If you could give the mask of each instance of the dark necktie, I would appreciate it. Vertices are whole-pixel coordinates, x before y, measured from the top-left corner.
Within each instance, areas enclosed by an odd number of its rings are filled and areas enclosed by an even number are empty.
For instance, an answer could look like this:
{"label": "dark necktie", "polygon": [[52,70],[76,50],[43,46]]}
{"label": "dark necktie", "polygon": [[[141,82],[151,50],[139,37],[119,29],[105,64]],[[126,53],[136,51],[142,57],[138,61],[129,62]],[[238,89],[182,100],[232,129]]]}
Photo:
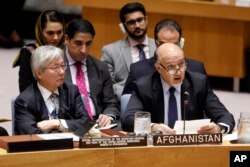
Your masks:
{"label": "dark necktie", "polygon": [[169,99],[169,104],[168,119],[168,124],[170,128],[173,128],[176,120],[177,120],[177,105],[175,95],[174,96],[175,88],[173,87],[172,86],[169,90],[170,94]]}
{"label": "dark necktie", "polygon": [[139,49],[139,59],[140,61],[146,59],[146,57],[145,53],[143,49],[145,45],[143,44],[139,44],[135,46]]}
{"label": "dark necktie", "polygon": [[77,69],[76,78],[76,83],[80,93],[83,95],[84,95],[85,99],[85,107],[89,116],[91,120],[93,120],[93,116],[91,111],[89,99],[87,89],[84,73],[81,68],[82,64],[81,62],[76,62],[75,65]]}
{"label": "dark necktie", "polygon": [[58,119],[59,109],[59,102],[58,95],[54,93],[52,93],[50,97],[53,107],[53,109],[51,113],[52,114],[50,114],[52,119]]}

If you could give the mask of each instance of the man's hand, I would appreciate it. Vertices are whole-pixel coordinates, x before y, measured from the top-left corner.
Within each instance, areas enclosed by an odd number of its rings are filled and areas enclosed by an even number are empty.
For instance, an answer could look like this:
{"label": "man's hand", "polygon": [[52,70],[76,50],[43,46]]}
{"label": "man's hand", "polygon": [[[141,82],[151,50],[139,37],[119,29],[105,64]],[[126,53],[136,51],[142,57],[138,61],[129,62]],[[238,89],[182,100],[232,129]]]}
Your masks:
{"label": "man's hand", "polygon": [[50,120],[45,120],[37,123],[37,127],[41,130],[45,132],[48,132],[54,129],[59,129],[60,125],[60,121],[57,119],[54,119]]}
{"label": "man's hand", "polygon": [[162,131],[162,133],[168,135],[172,135],[176,134],[176,131],[173,129],[172,129],[166,125],[164,124],[154,124],[152,127],[152,131]]}
{"label": "man's hand", "polygon": [[98,124],[100,127],[104,127],[110,125],[113,119],[113,118],[107,115],[101,114],[100,113],[98,120],[97,119]]}
{"label": "man's hand", "polygon": [[220,133],[221,131],[220,127],[218,127],[220,126],[216,124],[212,122],[207,125],[200,128],[197,132],[199,134],[207,134]]}

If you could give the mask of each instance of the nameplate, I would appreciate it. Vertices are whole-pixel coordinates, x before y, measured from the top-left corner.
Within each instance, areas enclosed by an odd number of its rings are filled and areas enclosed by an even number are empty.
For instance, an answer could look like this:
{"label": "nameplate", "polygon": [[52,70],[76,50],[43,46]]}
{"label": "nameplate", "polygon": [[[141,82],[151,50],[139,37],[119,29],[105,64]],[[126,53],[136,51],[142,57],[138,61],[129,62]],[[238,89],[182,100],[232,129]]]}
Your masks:
{"label": "nameplate", "polygon": [[133,137],[111,137],[93,138],[84,138],[80,139],[79,146],[81,148],[98,148],[115,147],[126,147],[143,146],[147,146],[147,137],[145,136],[137,136]]}
{"label": "nameplate", "polygon": [[22,152],[33,151],[42,151],[49,150],[68,149],[73,149],[73,140],[72,138],[56,139],[45,140],[41,138],[36,135],[31,135],[33,136],[27,135],[17,135],[15,136],[4,136],[0,137],[0,147],[6,149],[8,153]]}
{"label": "nameplate", "polygon": [[153,145],[155,146],[159,146],[176,145],[182,145],[205,144],[221,144],[222,142],[222,134],[220,133],[216,134],[193,134],[175,135],[154,135],[153,138]]}

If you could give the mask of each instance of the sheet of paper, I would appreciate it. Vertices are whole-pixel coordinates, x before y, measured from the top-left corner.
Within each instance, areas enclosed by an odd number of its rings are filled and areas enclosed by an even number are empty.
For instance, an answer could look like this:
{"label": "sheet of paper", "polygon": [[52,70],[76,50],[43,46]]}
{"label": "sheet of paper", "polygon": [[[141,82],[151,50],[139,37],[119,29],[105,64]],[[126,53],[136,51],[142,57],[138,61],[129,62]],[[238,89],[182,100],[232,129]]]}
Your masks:
{"label": "sheet of paper", "polygon": [[110,129],[117,126],[117,123],[113,123],[115,124],[111,124],[107,126],[103,127],[99,127],[98,124],[95,124],[94,127],[99,130],[106,129]]}
{"label": "sheet of paper", "polygon": [[41,138],[46,140],[57,139],[73,138],[73,141],[79,141],[79,137],[75,135],[72,133],[53,133],[49,134],[38,134],[37,136]]}
{"label": "sheet of paper", "polygon": [[238,138],[237,137],[237,133],[233,133],[231,134],[227,134],[223,135],[223,141],[228,141],[237,140]]}
{"label": "sheet of paper", "polygon": [[[197,130],[201,127],[206,125],[210,123],[211,120],[209,119],[200,119],[198,120],[186,120],[185,123],[185,134],[197,134]],[[175,131],[176,129],[176,134],[183,134],[184,121],[182,120],[178,120],[175,122],[174,129]]]}

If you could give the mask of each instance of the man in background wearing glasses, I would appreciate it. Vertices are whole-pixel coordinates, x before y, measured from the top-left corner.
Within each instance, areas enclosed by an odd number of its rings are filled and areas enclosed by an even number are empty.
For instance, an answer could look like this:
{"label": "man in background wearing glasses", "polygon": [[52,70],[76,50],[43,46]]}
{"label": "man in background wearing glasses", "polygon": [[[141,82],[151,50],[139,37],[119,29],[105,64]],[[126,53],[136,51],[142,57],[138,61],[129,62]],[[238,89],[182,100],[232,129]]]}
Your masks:
{"label": "man in background wearing glasses", "polygon": [[[154,29],[154,35],[156,46],[158,47],[163,43],[173,43],[179,45],[182,49],[184,45],[184,39],[182,36],[182,29],[178,22],[172,19],[168,18],[165,19],[161,20],[160,20],[156,25]],[[154,66],[155,60],[156,59],[153,57],[144,61],[141,61],[131,64],[130,69],[129,75],[126,81],[122,95],[123,94],[131,94],[132,90],[132,82],[133,82],[144,76],[151,75],[155,70]],[[206,74],[206,72],[205,67],[203,63],[197,60],[192,59],[185,57],[185,60],[188,65],[187,68],[188,70],[201,73]]]}
{"label": "man in background wearing glasses", "polygon": [[[186,62],[185,62],[183,50],[177,45],[172,43],[164,43],[157,48],[156,53],[155,71],[152,75],[140,78],[135,82],[133,84],[133,90],[132,95],[122,119],[122,128],[126,131],[133,131],[134,123],[134,116],[136,111],[147,111],[151,113],[152,131],[158,130],[163,132],[163,134],[174,134],[176,133],[173,127],[176,120],[186,120],[203,119],[205,113],[207,117],[211,119],[211,123],[200,128],[197,133],[201,134],[216,133],[230,133],[234,127],[235,123],[233,115],[228,112],[224,105],[220,102],[218,98],[209,87],[207,76],[203,74],[186,70],[187,66]],[[173,102],[170,103],[170,99],[175,98],[175,106],[173,109]]]}
{"label": "man in background wearing glasses", "polygon": [[15,99],[15,134],[30,134],[45,133],[60,132],[75,131],[84,123],[88,120],[88,116],[79,92],[76,86],[70,83],[64,83],[65,71],[67,67],[64,61],[64,55],[62,49],[49,45],[41,46],[36,49],[31,59],[31,65],[33,74],[37,81],[32,84],[26,89]]}
{"label": "man in background wearing glasses", "polygon": [[148,19],[144,6],[140,3],[129,3],[121,8],[120,13],[120,21],[121,21],[120,25],[126,34],[126,37],[123,39],[107,45],[103,47],[102,52],[102,57],[101,59],[107,63],[109,68],[109,69],[113,82],[114,93],[119,101],[127,78],[129,73],[130,65],[133,63],[147,59],[153,57],[155,49],[155,44],[153,39],[149,38],[146,34],[147,33]]}

